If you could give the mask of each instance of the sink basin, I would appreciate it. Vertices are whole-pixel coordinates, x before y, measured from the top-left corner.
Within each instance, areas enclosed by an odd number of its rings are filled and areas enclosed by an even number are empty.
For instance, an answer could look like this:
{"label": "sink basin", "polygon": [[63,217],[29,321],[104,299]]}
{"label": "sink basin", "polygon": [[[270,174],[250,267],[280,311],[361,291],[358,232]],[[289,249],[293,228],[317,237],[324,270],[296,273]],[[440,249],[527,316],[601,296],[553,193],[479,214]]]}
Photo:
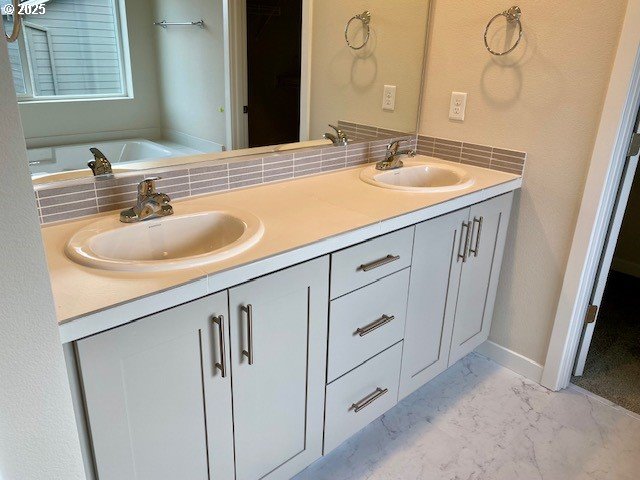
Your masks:
{"label": "sink basin", "polygon": [[473,185],[476,180],[462,167],[427,160],[426,156],[423,161],[417,156],[415,160],[405,160],[402,168],[385,171],[377,170],[374,164],[362,170],[359,178],[368,183],[383,188],[413,192],[438,193],[462,190]]}
{"label": "sink basin", "polygon": [[124,224],[115,216],[98,221],[78,231],[66,244],[66,255],[78,264],[106,270],[141,272],[174,270],[199,266],[227,259],[249,249],[260,240],[264,232],[264,227],[260,219],[247,212],[224,209],[217,211],[207,211],[166,217],[133,224]]}

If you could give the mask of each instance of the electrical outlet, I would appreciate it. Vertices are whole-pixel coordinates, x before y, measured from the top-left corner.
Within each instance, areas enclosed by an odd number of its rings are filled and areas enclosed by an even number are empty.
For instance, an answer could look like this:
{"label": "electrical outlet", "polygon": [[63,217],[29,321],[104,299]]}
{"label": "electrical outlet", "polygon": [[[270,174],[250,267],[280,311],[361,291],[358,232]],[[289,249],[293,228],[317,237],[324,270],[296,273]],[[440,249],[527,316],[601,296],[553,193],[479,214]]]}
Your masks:
{"label": "electrical outlet", "polygon": [[394,85],[384,85],[383,101],[382,108],[387,111],[395,111],[396,91],[397,87]]}
{"label": "electrical outlet", "polygon": [[467,97],[467,93],[461,92],[452,92],[450,105],[449,118],[452,120],[464,121],[466,108]]}

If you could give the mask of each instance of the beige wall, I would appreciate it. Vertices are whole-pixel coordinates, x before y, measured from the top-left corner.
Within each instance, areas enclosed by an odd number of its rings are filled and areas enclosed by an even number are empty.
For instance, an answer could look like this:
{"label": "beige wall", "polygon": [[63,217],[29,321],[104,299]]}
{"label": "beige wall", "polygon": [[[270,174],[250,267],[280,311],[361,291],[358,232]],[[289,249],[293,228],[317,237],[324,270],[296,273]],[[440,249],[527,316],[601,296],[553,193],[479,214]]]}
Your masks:
{"label": "beige wall", "polygon": [[[426,28],[429,0],[315,0],[313,6],[313,27],[310,124],[310,139],[320,138],[327,129],[327,123],[336,123],[339,119],[374,125],[401,131],[415,131],[419,101]],[[368,45],[360,51],[353,51],[346,46],[343,29],[350,17],[369,9],[372,13],[371,38]],[[383,89],[385,84],[397,86],[396,110],[392,112],[382,111]],[[355,20],[351,28],[357,28]]]}
{"label": "beige wall", "polygon": [[640,277],[640,174],[640,169],[636,171],[632,188],[625,213],[623,222],[614,257],[613,268],[618,271]]}
{"label": "beige wall", "polygon": [[[509,5],[501,1],[432,0],[434,4],[420,133],[526,151],[528,156],[523,188],[514,208],[490,340],[540,363],[544,362],[596,131],[626,6],[626,0],[523,0],[518,3],[522,10],[525,35],[521,46],[504,58],[493,57],[485,50],[482,37],[487,20]],[[466,121],[459,123],[448,120],[450,93],[455,91],[469,92]]]}
{"label": "beige wall", "polygon": [[163,129],[222,144],[226,144],[226,116],[218,109],[225,106],[225,87],[224,30],[222,0],[197,0],[186,2],[171,0],[152,0],[155,18],[169,21],[191,21],[205,19],[206,28],[190,27],[170,27],[166,29],[156,28],[154,35],[156,46]]}
{"label": "beige wall", "polygon": [[68,379],[64,362],[34,196],[27,166],[25,144],[19,119],[5,40],[0,38],[0,164],[3,170],[0,179],[0,231],[3,247],[0,251],[0,276],[3,280],[0,316],[0,480],[80,480],[85,478],[72,405]]}
{"label": "beige wall", "polygon": [[24,103],[20,105],[20,113],[25,134],[29,146],[47,145],[46,137],[85,134],[92,134],[98,132],[120,132],[128,130],[153,129],[160,131],[160,115],[156,77],[155,54],[151,39],[154,32],[151,17],[151,4],[149,0],[127,0],[126,7],[134,97],[130,99],[117,99],[93,101],[79,101],[32,103]]}

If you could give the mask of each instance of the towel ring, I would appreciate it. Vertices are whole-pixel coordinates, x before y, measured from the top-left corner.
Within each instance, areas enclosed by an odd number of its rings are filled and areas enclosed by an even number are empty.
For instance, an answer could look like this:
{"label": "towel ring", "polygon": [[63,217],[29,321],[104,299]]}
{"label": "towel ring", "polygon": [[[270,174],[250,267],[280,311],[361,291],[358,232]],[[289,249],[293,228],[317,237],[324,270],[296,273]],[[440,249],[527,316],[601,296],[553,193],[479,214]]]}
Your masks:
{"label": "towel ring", "polygon": [[[369,11],[365,11],[361,14],[358,14],[354,16],[348,21],[346,25],[344,34],[346,43],[351,49],[355,50],[359,50],[363,48],[368,43],[370,36],[370,28],[371,14]],[[363,43],[359,46],[353,46],[349,40],[348,35],[349,30],[351,23],[355,20],[360,20],[362,24],[365,31],[365,37]]]}
{"label": "towel ring", "polygon": [[[13,17],[13,30],[10,36],[5,33],[4,34],[7,42],[11,43],[15,42],[18,38],[20,33],[22,19],[18,12],[19,12],[19,0],[12,0],[12,4],[6,5],[3,10],[3,14],[12,15]],[[6,10],[9,8],[10,12]]]}
{"label": "towel ring", "polygon": [[[519,6],[514,6],[500,13],[491,18],[486,27],[484,34],[484,41],[486,49],[493,55],[498,56],[506,55],[515,49],[519,44],[523,35],[523,29],[521,19],[522,12]],[[505,17],[509,23],[517,23],[519,30],[518,38],[514,45],[507,50],[502,52],[497,52],[491,49],[488,43],[487,37],[489,29],[492,24],[497,18],[502,16]]]}

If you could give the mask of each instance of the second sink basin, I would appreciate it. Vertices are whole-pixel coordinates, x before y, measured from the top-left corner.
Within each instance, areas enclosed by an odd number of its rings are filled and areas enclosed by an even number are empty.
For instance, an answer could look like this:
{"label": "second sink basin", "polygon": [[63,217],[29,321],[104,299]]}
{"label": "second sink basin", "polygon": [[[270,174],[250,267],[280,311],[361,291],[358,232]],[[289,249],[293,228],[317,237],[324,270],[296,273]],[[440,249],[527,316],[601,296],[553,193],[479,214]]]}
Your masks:
{"label": "second sink basin", "polygon": [[453,165],[429,161],[427,157],[422,157],[424,161],[418,157],[414,160],[405,160],[403,167],[394,170],[382,171],[376,169],[374,164],[362,170],[360,178],[367,183],[384,188],[414,192],[434,193],[455,191],[464,189],[473,185],[475,181],[466,169]]}
{"label": "second sink basin", "polygon": [[71,259],[83,265],[106,270],[142,272],[171,270],[194,267],[227,259],[244,251],[257,243],[264,233],[264,227],[260,219],[247,212],[232,210],[220,210],[177,215],[131,224],[122,224],[117,217],[110,217],[87,226],[76,233],[67,243],[66,252]]}

